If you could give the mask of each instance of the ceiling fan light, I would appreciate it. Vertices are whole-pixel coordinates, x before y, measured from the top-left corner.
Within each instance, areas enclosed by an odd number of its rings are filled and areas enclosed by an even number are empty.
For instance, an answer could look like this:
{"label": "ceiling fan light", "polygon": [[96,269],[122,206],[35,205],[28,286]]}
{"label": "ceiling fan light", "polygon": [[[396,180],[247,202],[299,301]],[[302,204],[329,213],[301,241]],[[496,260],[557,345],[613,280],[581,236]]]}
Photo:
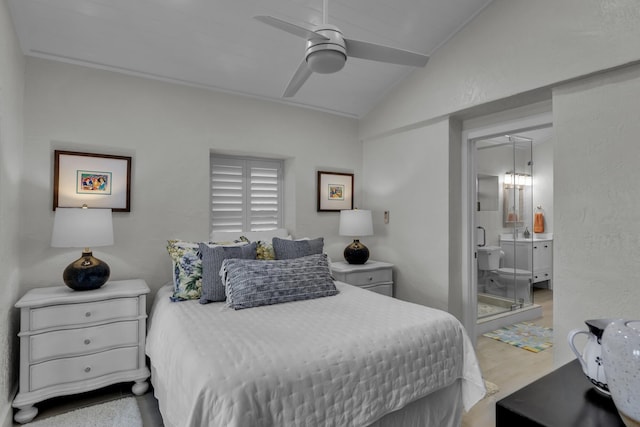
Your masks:
{"label": "ceiling fan light", "polygon": [[328,49],[326,50],[319,50],[308,54],[306,58],[307,63],[310,69],[314,72],[322,74],[330,74],[339,71],[344,67],[346,60],[346,56],[342,53],[335,50]]}

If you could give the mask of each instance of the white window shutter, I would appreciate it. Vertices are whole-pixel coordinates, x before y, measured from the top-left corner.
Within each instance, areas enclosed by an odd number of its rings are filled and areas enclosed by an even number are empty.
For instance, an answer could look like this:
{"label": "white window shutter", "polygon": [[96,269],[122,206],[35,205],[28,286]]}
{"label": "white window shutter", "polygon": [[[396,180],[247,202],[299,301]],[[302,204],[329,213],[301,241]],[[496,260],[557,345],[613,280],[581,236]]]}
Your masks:
{"label": "white window shutter", "polygon": [[282,228],[282,202],[283,172],[282,161],[278,160],[228,157],[211,155],[211,231],[264,231]]}

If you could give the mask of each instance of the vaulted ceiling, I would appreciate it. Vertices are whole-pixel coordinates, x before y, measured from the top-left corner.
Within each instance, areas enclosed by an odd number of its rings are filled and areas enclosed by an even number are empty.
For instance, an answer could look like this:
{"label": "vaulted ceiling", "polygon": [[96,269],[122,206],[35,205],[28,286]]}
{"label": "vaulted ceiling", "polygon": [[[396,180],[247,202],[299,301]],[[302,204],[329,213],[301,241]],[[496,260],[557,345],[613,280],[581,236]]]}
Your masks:
{"label": "vaulted ceiling", "polygon": [[[265,14],[310,28],[323,22],[323,0],[8,0],[23,54],[121,72],[297,105],[352,117],[362,117],[395,85],[413,71],[413,67],[349,58],[343,70],[333,74],[313,74],[294,97],[284,99],[282,95],[295,70],[304,58],[305,40],[260,22],[253,17]],[[345,37],[431,55],[487,5],[491,0],[328,0],[328,22],[340,28]]]}

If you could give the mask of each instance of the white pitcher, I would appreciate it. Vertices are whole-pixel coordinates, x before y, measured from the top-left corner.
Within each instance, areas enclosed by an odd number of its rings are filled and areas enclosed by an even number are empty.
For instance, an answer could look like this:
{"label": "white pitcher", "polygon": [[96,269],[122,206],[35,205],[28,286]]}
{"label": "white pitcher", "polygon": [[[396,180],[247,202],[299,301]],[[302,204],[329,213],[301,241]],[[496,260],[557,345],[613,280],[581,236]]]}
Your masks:
{"label": "white pitcher", "polygon": [[606,327],[602,340],[602,352],[605,370],[607,376],[612,398],[617,409],[627,427],[640,427],[640,320],[616,320]]}
{"label": "white pitcher", "polygon": [[[576,329],[570,331],[568,338],[569,346],[577,357],[582,367],[583,372],[595,387],[599,391],[605,395],[610,396],[609,388],[603,365],[601,341],[603,332],[608,325],[616,319],[593,319],[585,321],[589,330],[587,331]],[[574,342],[575,336],[582,334],[587,335],[587,342],[582,352],[579,352],[576,348]]]}

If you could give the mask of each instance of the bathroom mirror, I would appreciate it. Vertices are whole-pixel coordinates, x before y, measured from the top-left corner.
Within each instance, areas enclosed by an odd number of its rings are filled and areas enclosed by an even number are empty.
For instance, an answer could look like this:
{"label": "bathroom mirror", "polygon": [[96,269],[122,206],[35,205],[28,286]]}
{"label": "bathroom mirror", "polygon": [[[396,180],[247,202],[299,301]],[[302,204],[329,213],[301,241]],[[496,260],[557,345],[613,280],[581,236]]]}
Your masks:
{"label": "bathroom mirror", "polygon": [[524,224],[523,217],[524,189],[522,186],[514,185],[505,185],[503,195],[503,224],[505,228],[518,227],[522,227]]}
{"label": "bathroom mirror", "polygon": [[479,174],[477,176],[477,211],[498,211],[499,205],[499,180],[498,176]]}

